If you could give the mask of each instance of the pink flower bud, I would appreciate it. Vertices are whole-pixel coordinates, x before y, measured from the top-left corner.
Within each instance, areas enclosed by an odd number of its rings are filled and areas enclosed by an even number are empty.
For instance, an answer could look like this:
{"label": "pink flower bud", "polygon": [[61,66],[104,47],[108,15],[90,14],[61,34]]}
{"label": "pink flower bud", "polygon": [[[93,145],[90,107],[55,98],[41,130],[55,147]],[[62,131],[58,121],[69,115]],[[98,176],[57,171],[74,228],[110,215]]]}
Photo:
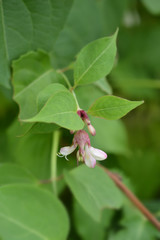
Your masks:
{"label": "pink flower bud", "polygon": [[90,124],[87,125],[88,129],[88,130],[92,136],[95,136],[96,135],[96,131],[94,127]]}

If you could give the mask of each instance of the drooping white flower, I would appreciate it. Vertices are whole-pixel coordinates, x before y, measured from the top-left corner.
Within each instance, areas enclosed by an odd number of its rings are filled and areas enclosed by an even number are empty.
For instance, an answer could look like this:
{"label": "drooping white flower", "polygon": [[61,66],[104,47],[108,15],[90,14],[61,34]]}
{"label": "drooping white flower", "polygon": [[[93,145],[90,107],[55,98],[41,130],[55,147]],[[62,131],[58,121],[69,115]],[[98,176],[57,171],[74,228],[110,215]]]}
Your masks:
{"label": "drooping white flower", "polygon": [[79,131],[75,133],[73,140],[73,144],[70,146],[64,147],[60,149],[60,152],[61,156],[65,156],[66,157],[74,151],[77,147],[78,145],[79,149],[77,152],[77,161],[84,161],[87,166],[91,168],[94,168],[96,164],[96,160],[103,160],[107,158],[107,154],[101,150],[99,149],[97,149],[91,146],[89,137],[87,133],[83,130],[79,130]]}

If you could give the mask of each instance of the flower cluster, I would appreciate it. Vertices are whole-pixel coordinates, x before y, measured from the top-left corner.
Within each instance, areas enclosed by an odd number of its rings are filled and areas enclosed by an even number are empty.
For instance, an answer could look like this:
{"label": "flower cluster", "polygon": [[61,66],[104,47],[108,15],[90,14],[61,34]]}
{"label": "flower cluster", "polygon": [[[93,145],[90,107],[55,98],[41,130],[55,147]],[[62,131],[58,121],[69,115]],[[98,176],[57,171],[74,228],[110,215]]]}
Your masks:
{"label": "flower cluster", "polygon": [[[88,167],[93,168],[94,168],[96,164],[96,160],[103,160],[107,158],[107,154],[101,150],[99,149],[97,149],[91,146],[89,136],[85,130],[79,130],[74,134],[73,141],[71,146],[67,146],[60,149],[60,154],[58,154],[59,157],[63,157],[64,156],[68,161],[67,156],[70,154],[78,147],[79,148],[77,152],[77,164],[80,162],[84,162]],[[77,114],[78,114],[85,123],[87,126],[90,133],[94,136],[96,133],[96,132],[93,126],[92,126],[87,114],[84,110],[78,110]]]}
{"label": "flower cluster", "polygon": [[82,130],[80,130],[76,132],[73,139],[73,144],[70,146],[64,147],[60,149],[60,154],[63,156],[67,157],[67,155],[71,154],[77,147],[78,145],[79,149],[77,152],[77,162],[82,161],[89,167],[94,168],[96,164],[96,160],[103,160],[107,158],[107,154],[101,150],[95,148],[91,146],[89,137],[86,131]]}

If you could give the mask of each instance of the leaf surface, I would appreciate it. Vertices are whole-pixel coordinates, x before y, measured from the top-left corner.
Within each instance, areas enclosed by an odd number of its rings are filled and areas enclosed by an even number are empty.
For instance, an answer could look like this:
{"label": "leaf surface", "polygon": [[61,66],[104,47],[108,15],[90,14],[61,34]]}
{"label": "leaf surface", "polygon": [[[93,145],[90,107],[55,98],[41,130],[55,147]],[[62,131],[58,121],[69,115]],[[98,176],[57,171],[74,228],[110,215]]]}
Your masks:
{"label": "leaf surface", "polygon": [[69,172],[65,172],[65,179],[68,185],[74,196],[79,203],[88,214],[96,221],[100,221],[101,215],[101,210],[105,208],[111,208],[116,209],[121,207],[122,203],[122,197],[121,193],[106,173],[100,168],[98,166],[93,169],[88,168],[84,165],[81,166]]}
{"label": "leaf surface", "polygon": [[82,49],[78,55],[77,60],[75,64],[74,71],[74,75],[75,85],[88,84],[106,76],[111,70],[113,66],[115,58],[116,52],[116,44],[117,30],[116,32],[113,36],[109,37],[102,38],[94,41],[90,43]]}
{"label": "leaf surface", "polygon": [[47,51],[51,51],[58,36],[65,22],[67,16],[72,5],[73,0],[48,0],[50,1],[36,0],[33,1],[29,0],[0,0],[0,47],[0,67],[1,65],[0,74],[0,84],[6,87],[10,87],[9,79],[10,81],[10,74],[9,65],[12,60],[17,58],[21,55],[28,51],[37,49],[41,48]]}
{"label": "leaf surface", "polygon": [[0,188],[0,231],[1,235],[4,240],[15,240],[19,239],[32,240],[66,240],[68,232],[69,227],[69,223],[67,214],[63,206],[58,199],[48,192],[28,185],[9,185]]}
{"label": "leaf surface", "polygon": [[119,97],[113,96],[109,95],[111,96],[104,96],[96,100],[90,108],[89,107],[88,114],[94,116],[110,120],[115,120],[120,118],[124,116],[129,112],[135,108],[143,103],[143,101],[130,101]]}
{"label": "leaf surface", "polygon": [[50,123],[54,123],[62,127],[73,130],[79,130],[83,128],[84,124],[82,120],[80,118],[77,113],[77,106],[74,98],[72,94],[68,91],[62,91],[52,95],[45,104],[40,111],[35,117],[28,119],[24,120],[27,122],[37,122]]}

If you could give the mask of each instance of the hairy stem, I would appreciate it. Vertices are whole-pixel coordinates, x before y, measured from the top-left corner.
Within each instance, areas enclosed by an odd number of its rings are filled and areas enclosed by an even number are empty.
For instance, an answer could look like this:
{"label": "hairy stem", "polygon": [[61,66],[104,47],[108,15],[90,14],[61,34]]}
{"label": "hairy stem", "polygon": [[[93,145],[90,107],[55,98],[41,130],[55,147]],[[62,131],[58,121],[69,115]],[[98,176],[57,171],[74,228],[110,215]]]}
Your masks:
{"label": "hairy stem", "polygon": [[[51,158],[51,179],[56,180],[57,178],[57,156],[58,148],[59,144],[60,134],[59,130],[57,130],[53,132],[52,143]],[[56,181],[51,182],[53,183],[53,189],[56,196],[57,194],[57,186]]]}
{"label": "hairy stem", "polygon": [[133,193],[129,190],[115,174],[111,172],[106,168],[99,164],[97,165],[102,168],[115,183],[118,187],[127,197],[141,212],[160,232],[160,223],[152,214],[142,203]]}

